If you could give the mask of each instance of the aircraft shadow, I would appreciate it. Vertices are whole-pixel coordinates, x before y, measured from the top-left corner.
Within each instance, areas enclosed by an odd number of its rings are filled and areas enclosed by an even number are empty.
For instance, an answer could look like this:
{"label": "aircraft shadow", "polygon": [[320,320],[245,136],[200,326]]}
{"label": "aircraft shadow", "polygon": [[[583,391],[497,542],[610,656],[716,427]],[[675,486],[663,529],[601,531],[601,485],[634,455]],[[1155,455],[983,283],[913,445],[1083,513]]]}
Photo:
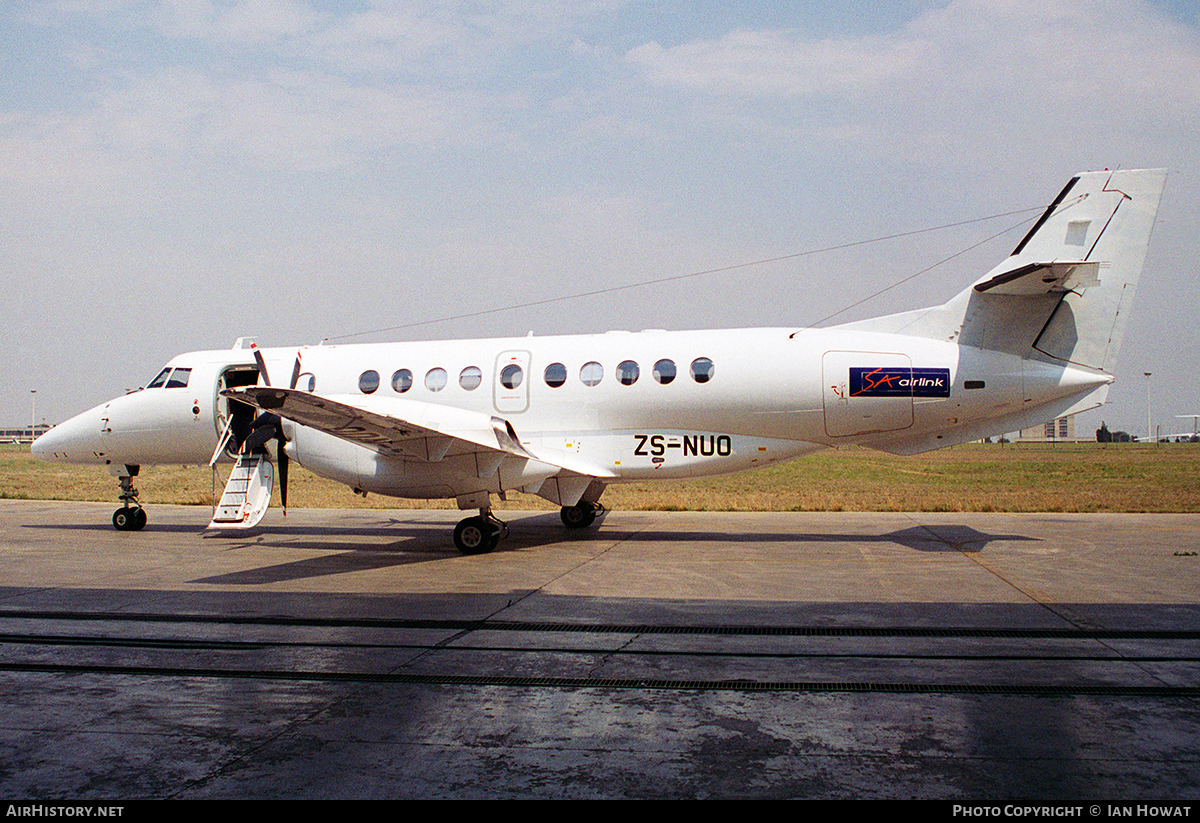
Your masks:
{"label": "aircraft shadow", "polygon": [[[445,523],[415,523],[392,519],[388,525],[371,527],[309,526],[274,528],[255,534],[237,534],[245,548],[278,547],[326,552],[341,550],[335,554],[198,579],[194,583],[217,585],[258,585],[447,560],[460,557],[449,540]],[[509,538],[501,542],[495,553],[531,550],[566,541],[579,541],[651,543],[821,544],[842,543],[899,545],[913,551],[979,553],[992,541],[1037,541],[1024,535],[986,533],[965,525],[946,524],[913,527],[883,534],[767,532],[687,532],[652,530],[565,531],[555,514],[522,519]],[[365,537],[392,538],[387,544],[362,545],[353,541]],[[306,536],[319,539],[296,539]]]}

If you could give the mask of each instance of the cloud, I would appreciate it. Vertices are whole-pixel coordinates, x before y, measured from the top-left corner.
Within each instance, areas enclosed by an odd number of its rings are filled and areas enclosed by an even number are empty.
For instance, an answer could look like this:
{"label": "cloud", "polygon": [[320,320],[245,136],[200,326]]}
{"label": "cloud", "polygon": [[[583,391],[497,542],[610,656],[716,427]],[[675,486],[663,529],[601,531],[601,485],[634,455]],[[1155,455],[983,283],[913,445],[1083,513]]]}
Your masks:
{"label": "cloud", "polygon": [[937,165],[949,157],[976,163],[981,154],[1045,162],[1052,156],[1088,150],[1083,162],[1117,162],[1105,152],[1118,146],[1164,163],[1199,135],[1186,133],[1200,118],[1200,42],[1195,28],[1179,23],[1145,3],[1002,0],[955,0],[944,7],[925,12],[893,31],[838,38],[811,38],[800,29],[738,30],[715,39],[690,41],[668,48],[651,41],[626,52],[625,58],[665,99],[676,96],[701,102],[699,110],[685,109],[685,116],[701,116],[710,125],[796,142],[839,140],[874,157],[886,155]]}
{"label": "cloud", "polygon": [[1195,29],[1180,25],[1142,3],[1086,2],[1011,2],[999,0],[956,0],[944,8],[924,13],[893,32],[835,39],[810,39],[800,30],[740,30],[717,39],[694,41],[666,49],[654,41],[627,51],[626,58],[654,84],[698,94],[755,98],[843,98],[863,95],[912,97],[927,93],[946,99],[953,93],[971,92],[997,100],[1008,90],[1019,92],[1018,99],[1040,91],[1058,95],[1062,100],[1149,95],[1194,107],[1200,98],[1200,86],[1181,80],[1194,78],[1200,65],[1200,48]]}
{"label": "cloud", "polygon": [[868,37],[852,40],[807,40],[790,31],[736,31],[714,41],[689,43],[667,49],[654,42],[630,50],[625,57],[643,68],[651,82],[709,94],[755,97],[786,97],[837,94],[870,90],[913,73],[921,63],[930,60],[930,44],[919,39]]}
{"label": "cloud", "polygon": [[190,165],[203,157],[259,170],[320,171],[358,166],[366,153],[431,143],[446,137],[463,97],[418,87],[357,85],[339,77],[296,71],[272,70],[262,77],[224,75],[184,68],[171,68],[129,81],[100,95],[94,107],[76,114],[42,114],[10,112],[0,117],[0,143],[13,149],[0,158],[0,178],[35,180],[105,177],[140,171]]}
{"label": "cloud", "polygon": [[237,0],[231,3],[215,3],[210,0],[161,0],[149,12],[146,19],[162,34],[171,38],[208,39],[246,44],[259,44],[301,35],[313,29],[321,17],[306,3],[295,0]]}

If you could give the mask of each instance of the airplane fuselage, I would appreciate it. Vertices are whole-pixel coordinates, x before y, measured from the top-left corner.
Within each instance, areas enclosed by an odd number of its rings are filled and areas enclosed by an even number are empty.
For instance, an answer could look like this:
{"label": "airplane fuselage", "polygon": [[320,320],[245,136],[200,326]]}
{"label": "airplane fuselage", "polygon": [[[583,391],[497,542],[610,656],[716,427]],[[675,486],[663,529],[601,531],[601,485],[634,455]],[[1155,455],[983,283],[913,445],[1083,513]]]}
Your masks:
{"label": "airplane fuselage", "polygon": [[[630,333],[263,349],[270,374],[285,376],[299,352],[303,365],[299,388],[381,412],[411,402],[496,416],[509,422],[531,455],[567,457],[592,468],[606,483],[729,473],[795,457],[826,447],[855,443],[907,454],[1010,430],[1030,416],[1040,421],[1111,378],[1101,373],[923,338],[833,330],[774,329]],[[111,400],[62,424],[38,442],[38,454],[48,459],[113,465],[208,463],[231,412],[221,393],[238,373],[262,384],[249,349],[187,353],[171,360],[168,370],[189,369],[187,385],[149,388]],[[417,461],[376,451],[306,427],[286,424],[288,454],[311,471],[371,492],[418,498],[460,494],[462,467],[451,458]],[[504,473],[499,471],[490,491],[506,490]],[[507,478],[511,488],[523,486],[524,475]]]}

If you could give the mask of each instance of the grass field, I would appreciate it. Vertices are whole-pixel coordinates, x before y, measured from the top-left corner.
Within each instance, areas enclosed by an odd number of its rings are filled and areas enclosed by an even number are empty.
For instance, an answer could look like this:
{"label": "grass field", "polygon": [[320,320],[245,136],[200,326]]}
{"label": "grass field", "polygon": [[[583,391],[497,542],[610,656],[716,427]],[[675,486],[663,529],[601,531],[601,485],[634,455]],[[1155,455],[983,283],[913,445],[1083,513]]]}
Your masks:
{"label": "grass field", "polygon": [[[798,511],[1043,511],[1066,512],[1200,512],[1200,444],[969,444],[911,457],[897,457],[854,447],[832,450],[777,466],[726,477],[610,486],[603,498],[606,507],[621,510]],[[117,481],[101,468],[50,464],[32,459],[27,446],[0,445],[0,498],[116,501]],[[346,487],[314,476],[293,463],[289,479],[289,505],[297,507],[346,508],[456,508],[453,501],[413,501],[371,495],[365,500]],[[136,483],[145,504],[168,503],[211,506],[213,497],[213,475],[207,467],[144,467]],[[552,509],[557,507],[534,495],[512,494],[497,509]]]}

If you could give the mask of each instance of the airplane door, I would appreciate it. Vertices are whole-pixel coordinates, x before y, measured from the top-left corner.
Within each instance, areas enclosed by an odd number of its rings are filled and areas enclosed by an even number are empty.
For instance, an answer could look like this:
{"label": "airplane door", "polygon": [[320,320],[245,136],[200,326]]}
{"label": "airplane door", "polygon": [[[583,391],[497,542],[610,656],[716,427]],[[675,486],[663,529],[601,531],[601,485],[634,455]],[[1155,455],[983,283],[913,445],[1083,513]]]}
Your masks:
{"label": "airplane door", "polygon": [[911,361],[907,355],[896,353],[829,351],[823,357],[823,399],[826,433],[832,437],[850,436],[903,429],[913,425],[913,404],[911,384]]}
{"label": "airplane door", "polygon": [[530,351],[507,351],[500,354],[497,358],[495,366],[493,385],[494,406],[497,412],[509,414],[525,412],[529,407],[529,388],[531,377],[529,373]]}
{"label": "airplane door", "polygon": [[226,389],[257,385],[258,379],[258,367],[253,364],[237,364],[225,368],[218,377],[214,404],[215,424],[218,437],[224,432],[227,423],[230,423],[231,435],[226,444],[226,453],[230,456],[236,456],[239,446],[250,433],[252,422],[258,411],[247,404],[221,397],[220,392]]}

